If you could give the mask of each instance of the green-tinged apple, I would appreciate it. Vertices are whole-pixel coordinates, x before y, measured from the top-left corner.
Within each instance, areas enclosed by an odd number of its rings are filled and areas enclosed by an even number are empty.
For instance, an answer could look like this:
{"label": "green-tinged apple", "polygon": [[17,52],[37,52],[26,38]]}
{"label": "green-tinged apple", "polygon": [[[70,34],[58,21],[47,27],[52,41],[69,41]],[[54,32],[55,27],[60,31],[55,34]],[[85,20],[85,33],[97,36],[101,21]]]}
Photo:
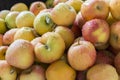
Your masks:
{"label": "green-tinged apple", "polygon": [[11,29],[5,32],[3,36],[3,44],[5,45],[9,45],[14,41],[14,37],[15,33],[19,30],[18,28],[15,28]]}
{"label": "green-tinged apple", "polygon": [[14,35],[14,40],[21,39],[22,39],[26,40],[31,41],[36,37],[33,31],[33,28],[27,27],[23,27],[19,29]]}
{"label": "green-tinged apple", "polygon": [[118,19],[116,20],[120,20],[120,14],[119,16],[120,12],[120,8],[119,10],[120,4],[120,0],[110,0],[109,4],[111,15],[112,13],[113,18]]}
{"label": "green-tinged apple", "polygon": [[76,76],[76,71],[68,65],[68,64],[61,60],[57,60],[59,61],[56,61],[49,65],[46,71],[46,79],[49,80],[75,80]]}
{"label": "green-tinged apple", "polygon": [[64,3],[68,0],[54,0],[53,2],[53,6],[55,6],[60,3]]}
{"label": "green-tinged apple", "polygon": [[[71,29],[68,28],[64,26],[56,26],[55,30],[54,28],[54,32],[55,32],[61,35],[65,42],[66,48],[67,50],[69,48],[74,41],[75,37],[74,38],[74,34]],[[69,36],[68,37],[68,35],[69,35]]]}
{"label": "green-tinged apple", "polygon": [[104,20],[100,19],[93,19],[88,21],[83,25],[82,30],[82,35],[84,39],[91,42],[95,45],[97,46],[100,45],[106,44],[108,42],[110,34],[110,31],[108,23]]}
{"label": "green-tinged apple", "polygon": [[101,0],[86,0],[81,6],[81,13],[86,20],[90,20],[96,18],[102,19],[106,19],[108,17],[109,11],[109,7],[107,3],[105,1]]}
{"label": "green-tinged apple", "polygon": [[9,64],[17,68],[22,69],[26,69],[32,65],[34,61],[34,50],[33,46],[29,41],[21,39],[14,41],[8,48],[6,52],[5,58]]}
{"label": "green-tinged apple", "polygon": [[5,19],[5,21],[7,25],[7,26],[9,29],[18,27],[16,25],[16,17],[18,16],[19,12],[15,11],[11,11],[13,12],[9,12]]}
{"label": "green-tinged apple", "polygon": [[68,61],[71,66],[76,70],[81,71],[88,69],[90,67],[95,63],[96,59],[96,52],[95,48],[93,44],[87,41],[80,41],[80,40],[72,44],[68,51],[68,56],[67,54],[68,58]]}
{"label": "green-tinged apple", "polygon": [[75,9],[71,6],[66,3],[61,3],[57,4],[52,10],[51,13],[51,17],[54,22],[58,25],[63,26],[68,26],[72,25],[75,19],[77,14],[76,13]]}
{"label": "green-tinged apple", "polygon": [[113,65],[107,64],[97,64],[93,66],[87,71],[86,79],[87,77],[87,80],[118,80],[118,73],[116,71],[115,67],[111,66]]}
{"label": "green-tinged apple", "polygon": [[36,17],[34,21],[34,28],[39,35],[43,35],[45,33],[53,30],[55,26],[54,22],[52,21],[50,12],[41,12],[43,13],[39,13]]}
{"label": "green-tinged apple", "polygon": [[35,38],[31,41],[31,42],[34,47],[36,46],[36,44],[40,42],[41,38],[42,37],[37,37]]}
{"label": "green-tinged apple", "polygon": [[106,50],[101,50],[97,51],[96,63],[95,61],[96,64],[104,63],[113,65],[114,63],[114,57],[115,57],[110,51]]}
{"label": "green-tinged apple", "polygon": [[46,7],[46,6],[44,2],[40,1],[34,1],[36,2],[32,2],[30,6],[30,9],[29,10],[35,14],[35,16],[41,11],[47,8]]}
{"label": "green-tinged apple", "polygon": [[114,23],[110,26],[110,37],[109,41],[111,46],[116,49],[119,50],[120,48],[120,31],[119,33],[120,29],[120,26],[119,28],[120,22],[120,21],[118,21]]}
{"label": "green-tinged apple", "polygon": [[35,18],[35,15],[30,11],[24,11],[20,12],[18,16],[16,18],[16,25],[18,28],[25,27],[33,27],[33,23]]}
{"label": "green-tinged apple", "polygon": [[7,30],[7,26],[6,25],[5,20],[0,18],[0,34],[4,34]]}
{"label": "green-tinged apple", "polygon": [[22,73],[21,73],[19,78],[21,78],[18,80],[45,80],[45,71],[43,67],[39,65],[32,65],[31,67],[22,71]]}
{"label": "green-tinged apple", "polygon": [[15,3],[15,4],[11,6],[10,11],[16,11],[20,12],[24,11],[28,11],[28,7],[25,3],[19,2],[17,3]]}
{"label": "green-tinged apple", "polygon": [[70,5],[74,8],[77,13],[81,10],[81,6],[83,2],[82,0],[66,0],[66,3]]}
{"label": "green-tinged apple", "polygon": [[1,10],[0,13],[0,18],[5,19],[6,15],[11,11],[8,10]]}
{"label": "green-tinged apple", "polygon": [[3,44],[3,34],[0,34],[0,46],[4,45]]}
{"label": "green-tinged apple", "polygon": [[17,76],[17,72],[16,72],[15,68],[8,64],[6,60],[0,60],[0,80],[16,80]]}
{"label": "green-tinged apple", "polygon": [[35,55],[37,58],[39,62],[48,63],[54,62],[55,61],[61,58],[61,57],[64,53],[65,49],[65,43],[63,39],[60,35],[61,34],[59,34],[55,32],[48,32],[44,34],[41,36],[41,39],[39,43],[37,44],[36,45],[34,49],[35,53]]}
{"label": "green-tinged apple", "polygon": [[115,67],[118,73],[120,74],[120,53],[119,53],[115,56],[114,63]]}
{"label": "green-tinged apple", "polygon": [[6,51],[8,47],[9,46],[0,46],[0,60],[5,60]]}

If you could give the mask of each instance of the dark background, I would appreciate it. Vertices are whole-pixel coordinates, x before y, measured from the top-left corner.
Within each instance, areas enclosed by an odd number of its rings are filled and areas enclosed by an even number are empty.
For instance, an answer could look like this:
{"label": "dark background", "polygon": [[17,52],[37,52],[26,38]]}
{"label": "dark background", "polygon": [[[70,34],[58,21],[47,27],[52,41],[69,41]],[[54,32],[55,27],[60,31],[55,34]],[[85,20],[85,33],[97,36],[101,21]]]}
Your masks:
{"label": "dark background", "polygon": [[14,5],[15,3],[22,2],[24,3],[29,7],[31,3],[37,1],[41,1],[45,2],[47,0],[0,0],[0,10],[9,10],[13,4]]}

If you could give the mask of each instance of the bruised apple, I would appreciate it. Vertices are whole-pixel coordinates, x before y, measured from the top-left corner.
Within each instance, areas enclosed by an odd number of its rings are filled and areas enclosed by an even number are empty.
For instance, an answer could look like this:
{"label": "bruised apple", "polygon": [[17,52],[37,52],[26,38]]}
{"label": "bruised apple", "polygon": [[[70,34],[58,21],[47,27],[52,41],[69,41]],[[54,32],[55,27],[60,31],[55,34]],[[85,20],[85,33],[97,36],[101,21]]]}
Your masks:
{"label": "bruised apple", "polygon": [[6,52],[5,59],[7,60],[8,64],[9,64],[17,68],[22,69],[26,69],[32,65],[34,61],[34,50],[33,46],[29,41],[21,39],[17,40],[15,40],[8,48]]}
{"label": "bruised apple", "polygon": [[74,43],[73,43],[69,49],[68,52],[68,61],[71,66],[76,70],[81,71],[85,70],[92,66],[95,62],[96,58],[96,51],[94,46],[91,42],[85,41],[78,41]]}
{"label": "bruised apple", "polygon": [[34,49],[36,58],[37,58],[39,62],[48,63],[50,63],[57,60],[61,58],[61,57],[64,53],[65,47],[65,43],[63,39],[60,35],[61,34],[59,34],[55,32],[48,32],[44,34],[41,36],[41,39],[39,43],[37,43]]}

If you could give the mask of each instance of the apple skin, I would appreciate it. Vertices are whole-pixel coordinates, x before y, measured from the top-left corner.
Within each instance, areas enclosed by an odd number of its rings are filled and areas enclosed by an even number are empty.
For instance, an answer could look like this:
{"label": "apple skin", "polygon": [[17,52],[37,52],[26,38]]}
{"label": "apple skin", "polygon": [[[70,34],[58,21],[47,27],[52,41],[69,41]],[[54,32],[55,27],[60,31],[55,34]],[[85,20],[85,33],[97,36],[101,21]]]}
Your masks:
{"label": "apple skin", "polygon": [[54,8],[57,4],[58,4],[62,2],[66,2],[68,0],[54,0],[53,3]]}
{"label": "apple skin", "polygon": [[8,64],[6,60],[0,60],[0,79],[3,80],[16,80],[17,76],[17,72],[16,72],[15,68]]}
{"label": "apple skin", "polygon": [[9,45],[14,41],[14,37],[15,33],[19,30],[18,28],[14,28],[12,29],[11,29],[5,32],[5,34],[3,36],[3,44],[5,45]]}
{"label": "apple skin", "polygon": [[39,65],[32,65],[31,67],[22,71],[22,73],[21,73],[19,78],[21,78],[18,80],[45,80],[45,71],[43,67]]}
{"label": "apple skin", "polygon": [[61,58],[61,57],[64,53],[65,47],[65,43],[63,39],[58,33],[52,32],[48,32],[44,34],[41,36],[41,41],[36,45],[34,49],[36,58],[37,58],[39,62],[48,63],[50,63],[57,60]]}
{"label": "apple skin", "polygon": [[1,10],[0,13],[0,18],[4,19],[5,21],[5,18],[10,11],[11,10]]}
{"label": "apple skin", "polygon": [[120,26],[120,21],[118,21],[114,23],[110,26],[110,37],[109,42],[110,44],[114,49],[119,50],[120,48],[120,42],[119,38],[120,40],[120,35],[119,31],[120,29],[119,24]]}
{"label": "apple skin", "polygon": [[[54,32],[55,32],[61,35],[65,42],[66,48],[67,50],[69,48],[74,41],[75,37],[74,38],[74,34],[71,29],[68,28],[63,26],[56,26],[55,30],[54,28]],[[69,35],[69,36],[68,37],[68,35]]]}
{"label": "apple skin", "polygon": [[67,54],[68,58],[68,61],[71,66],[76,70],[81,71],[83,71],[87,69],[92,66],[95,62],[96,58],[96,51],[94,46],[91,42],[85,41],[78,41],[74,43],[73,43],[69,49],[68,52],[68,56]]}
{"label": "apple skin", "polygon": [[46,6],[44,2],[40,1],[36,1],[32,3],[31,2],[30,9],[29,10],[35,14],[35,16],[41,11],[47,8],[46,7]]}
{"label": "apple skin", "polygon": [[17,68],[21,69],[25,69],[29,67],[33,64],[34,60],[34,50],[33,46],[29,41],[21,39],[17,40],[15,40],[8,48],[6,52],[5,58],[9,64]]}
{"label": "apple skin", "polygon": [[3,34],[0,34],[0,46],[4,45],[3,44]]}
{"label": "apple skin", "polygon": [[110,80],[118,80],[118,74],[115,68],[116,67],[111,66],[113,65],[107,64],[97,64],[93,66],[87,71],[87,72],[86,76],[87,80],[107,80],[105,79]]}
{"label": "apple skin", "polygon": [[42,35],[47,32],[52,31],[54,29],[54,25],[55,25],[51,18],[51,16],[50,12],[41,12],[43,13],[39,13],[36,17],[34,21],[34,28],[39,35]]}
{"label": "apple skin", "polygon": [[88,0],[84,2],[81,6],[81,13],[83,16],[87,21],[95,18],[104,19],[106,19],[107,18],[109,13],[109,9],[108,5],[105,1],[99,0]]}
{"label": "apple skin", "polygon": [[118,73],[120,74],[120,53],[119,53],[115,56],[114,63],[115,67]]}
{"label": "apple skin", "polygon": [[38,37],[34,38],[31,42],[31,44],[35,47],[37,43],[39,43],[41,39],[41,37]]}
{"label": "apple skin", "polygon": [[8,46],[0,46],[0,60],[5,60],[6,51],[8,48]]}
{"label": "apple skin", "polygon": [[105,20],[99,19],[93,19],[88,21],[83,25],[82,30],[82,35],[84,39],[91,42],[95,45],[96,44],[102,44],[102,45],[107,43],[109,39],[110,33],[109,25],[108,24]]}
{"label": "apple skin", "polygon": [[51,17],[54,22],[55,23],[60,26],[68,26],[72,25],[72,24],[74,21],[76,16],[76,12],[74,8],[71,6],[65,3],[60,3],[54,7],[51,12]]}

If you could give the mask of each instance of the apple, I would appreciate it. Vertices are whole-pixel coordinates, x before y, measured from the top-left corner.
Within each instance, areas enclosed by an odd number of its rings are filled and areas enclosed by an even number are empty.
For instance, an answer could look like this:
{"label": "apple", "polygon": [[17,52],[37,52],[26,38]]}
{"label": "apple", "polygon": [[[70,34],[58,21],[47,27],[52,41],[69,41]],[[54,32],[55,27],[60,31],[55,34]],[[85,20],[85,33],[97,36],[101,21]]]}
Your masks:
{"label": "apple", "polygon": [[52,10],[51,13],[51,17],[52,19],[57,25],[62,26],[68,26],[72,25],[72,24],[74,21],[76,17],[76,12],[74,8],[66,3],[61,3],[57,4]]}
{"label": "apple", "polygon": [[37,43],[39,43],[41,39],[41,37],[38,37],[34,38],[31,42],[31,44],[35,47]]}
{"label": "apple", "polygon": [[7,28],[5,20],[0,18],[0,34],[4,34],[7,30]]}
{"label": "apple", "polygon": [[97,64],[104,63],[113,65],[114,63],[114,56],[110,51],[106,50],[101,50],[97,51],[97,56],[95,64],[96,63]]}
{"label": "apple", "polygon": [[6,15],[11,11],[9,10],[1,10],[0,13],[0,18],[5,19]]}
{"label": "apple", "polygon": [[25,3],[19,2],[17,3],[16,3],[10,7],[10,11],[16,11],[20,12],[24,11],[28,11],[28,7]]}
{"label": "apple", "polygon": [[77,13],[81,10],[81,6],[83,2],[82,0],[67,0],[66,3],[70,5],[74,8]]}
{"label": "apple", "polygon": [[107,3],[105,1],[101,0],[86,0],[81,6],[81,13],[85,19],[86,20],[90,20],[96,18],[102,19],[106,19],[108,17],[109,11],[109,7]]}
{"label": "apple", "polygon": [[11,11],[13,12],[9,12],[5,19],[5,21],[7,25],[7,26],[9,29],[14,28],[16,28],[17,27],[15,22],[16,20],[17,15],[18,17],[19,12],[15,11]]}
{"label": "apple", "polygon": [[64,3],[68,0],[54,0],[53,2],[53,6],[55,6],[59,3]]}
{"label": "apple", "polygon": [[5,60],[6,51],[8,47],[9,46],[0,46],[0,60]]}
{"label": "apple", "polygon": [[0,46],[4,45],[3,44],[3,34],[0,34]]}
{"label": "apple", "polygon": [[23,27],[19,29],[14,35],[14,40],[21,39],[22,39],[26,40],[31,41],[36,37],[33,31],[33,28],[27,27]]}
{"label": "apple", "polygon": [[46,0],[46,2],[45,3],[48,9],[53,7],[53,4],[54,0]]}
{"label": "apple", "polygon": [[[64,26],[56,26],[55,30],[54,28],[54,32],[55,32],[61,35],[65,42],[66,48],[67,50],[69,48],[74,41],[75,37],[74,39],[74,34],[71,29],[68,28]],[[68,35],[69,35],[69,36],[68,37]]]}
{"label": "apple", "polygon": [[35,15],[30,11],[24,11],[20,12],[18,16],[16,18],[16,22],[15,22],[17,27],[19,28],[24,27],[33,27],[33,23],[35,18]]}
{"label": "apple", "polygon": [[120,12],[119,8],[120,6],[120,1],[118,0],[110,0],[109,4],[111,15],[112,13],[113,18],[118,19],[116,20],[120,20],[120,14],[119,16]]}
{"label": "apple", "polygon": [[60,35],[61,34],[59,34],[55,32],[48,32],[44,34],[41,36],[41,39],[39,43],[38,42],[34,49],[36,58],[37,58],[39,62],[46,63],[51,63],[61,58],[61,57],[64,53],[65,47],[65,43],[63,39]]}
{"label": "apple", "polygon": [[46,6],[44,2],[40,1],[34,1],[36,2],[32,2],[30,6],[30,9],[29,10],[35,14],[35,16],[41,11],[47,8],[46,7]]}
{"label": "apple", "polygon": [[5,32],[3,36],[3,44],[6,45],[10,45],[13,41],[14,43],[14,37],[15,33],[19,30],[18,28],[14,28],[12,29],[11,29]]}
{"label": "apple", "polygon": [[34,50],[33,46],[29,41],[21,39],[17,40],[15,40],[8,48],[6,52],[5,59],[7,60],[8,64],[9,64],[17,68],[22,69],[26,69],[32,65],[34,61]]}
{"label": "apple", "polygon": [[65,61],[61,60],[57,60],[59,61],[56,61],[49,65],[46,71],[46,79],[49,80],[75,80],[76,75],[76,71],[68,65]]}
{"label": "apple", "polygon": [[39,35],[43,35],[45,33],[53,30],[55,25],[51,18],[51,16],[50,12],[45,12],[43,13],[39,13],[36,17],[34,21],[34,28]]}
{"label": "apple", "polygon": [[109,42],[112,47],[117,50],[119,50],[120,48],[120,44],[119,46],[120,43],[120,39],[119,41],[120,35],[119,31],[120,29],[119,24],[120,26],[120,21],[118,21],[114,23],[110,26],[110,37]]}
{"label": "apple", "polygon": [[116,68],[118,73],[120,74],[120,58],[119,60],[120,56],[120,53],[118,53],[115,57],[114,62],[115,68]]}
{"label": "apple", "polygon": [[107,80],[105,79],[110,80],[118,80],[118,73],[116,71],[115,67],[111,66],[113,65],[107,64],[97,64],[93,66],[87,71],[87,75],[85,76],[87,76],[87,80]]}
{"label": "apple", "polygon": [[15,68],[8,64],[6,60],[0,60],[0,79],[3,80],[16,80],[17,76],[17,72],[16,72]]}
{"label": "apple", "polygon": [[81,71],[83,71],[87,69],[92,66],[95,62],[96,58],[96,51],[94,46],[91,42],[85,41],[78,41],[74,43],[73,43],[69,49],[68,52],[67,57],[68,55],[68,61],[69,63],[72,67],[73,68],[76,70]]}
{"label": "apple", "polygon": [[19,78],[21,78],[18,80],[45,80],[45,71],[43,67],[39,65],[32,65],[31,67],[22,71],[22,73],[21,73]]}
{"label": "apple", "polygon": [[99,19],[93,19],[88,21],[83,25],[82,30],[82,35],[84,39],[91,42],[95,45],[103,45],[107,43],[109,39],[110,33],[109,25],[108,24],[105,20]]}

